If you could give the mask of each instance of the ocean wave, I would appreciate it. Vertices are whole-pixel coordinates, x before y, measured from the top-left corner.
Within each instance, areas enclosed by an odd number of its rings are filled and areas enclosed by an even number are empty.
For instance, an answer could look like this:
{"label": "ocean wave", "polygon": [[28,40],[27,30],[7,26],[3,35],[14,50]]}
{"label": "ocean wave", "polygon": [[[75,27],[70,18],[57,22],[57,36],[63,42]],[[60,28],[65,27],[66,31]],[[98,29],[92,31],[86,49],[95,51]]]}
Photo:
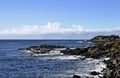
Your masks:
{"label": "ocean wave", "polygon": [[[76,55],[65,55],[58,50],[52,50],[49,52],[45,53],[41,53],[37,54],[32,52],[33,51],[27,50],[23,51],[25,52],[29,54],[30,54],[31,57],[39,57],[39,59],[50,60],[48,59],[52,59],[56,60],[54,59],[59,60],[76,60],[86,58],[84,56]],[[32,55],[31,56],[31,54],[32,54]],[[41,59],[41,57],[42,57],[42,58]]]}
{"label": "ocean wave", "polygon": [[83,41],[78,41],[75,43],[83,43]]}
{"label": "ocean wave", "polygon": [[68,61],[72,60],[70,61],[75,60],[79,60],[84,57],[80,56],[76,56],[70,55],[44,55],[46,56],[40,55],[43,56],[38,58],[38,59],[45,60],[70,60]]}
{"label": "ocean wave", "polygon": [[75,43],[92,43],[94,42],[88,41],[78,41]]}
{"label": "ocean wave", "polygon": [[66,60],[77,60],[83,57],[79,56],[67,55],[69,56],[60,56],[54,57],[51,59],[55,59]]}

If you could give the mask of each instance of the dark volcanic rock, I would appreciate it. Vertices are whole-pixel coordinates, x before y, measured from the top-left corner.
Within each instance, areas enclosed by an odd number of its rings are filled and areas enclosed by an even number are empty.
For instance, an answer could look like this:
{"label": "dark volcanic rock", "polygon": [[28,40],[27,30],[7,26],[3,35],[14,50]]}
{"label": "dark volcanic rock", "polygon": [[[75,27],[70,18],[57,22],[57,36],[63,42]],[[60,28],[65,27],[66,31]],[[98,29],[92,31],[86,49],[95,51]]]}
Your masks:
{"label": "dark volcanic rock", "polygon": [[52,50],[56,48],[65,48],[65,46],[60,46],[48,45],[43,45],[39,46],[31,46],[25,49],[29,50],[33,49],[36,50],[47,49]]}
{"label": "dark volcanic rock", "polygon": [[73,78],[82,78],[80,76],[76,75],[74,75]]}
{"label": "dark volcanic rock", "polygon": [[89,73],[91,74],[89,75],[99,75],[101,73],[94,71],[93,71]]}
{"label": "dark volcanic rock", "polygon": [[61,53],[72,55],[80,55],[86,53],[88,50],[88,48],[77,48],[73,49],[67,48],[66,50],[62,50]]}
{"label": "dark volcanic rock", "polygon": [[120,55],[119,57],[113,58],[112,58],[108,61],[106,62],[107,66],[107,69],[105,71],[107,72],[103,75],[107,77],[105,78],[119,78],[120,76]]}
{"label": "dark volcanic rock", "polygon": [[102,78],[120,78],[120,37],[118,36],[104,36],[100,37],[102,36],[98,36],[94,38],[91,40],[96,41],[105,41],[103,42],[99,45],[100,44],[97,44],[94,46],[90,48],[89,48],[87,53],[93,56],[97,56],[100,57],[98,56],[106,57],[110,57],[110,60],[104,62],[107,64],[107,67],[104,71],[104,77]]}
{"label": "dark volcanic rock", "polygon": [[48,45],[42,45],[38,46],[31,46],[27,48],[22,48],[18,50],[52,50],[56,48],[65,48],[65,46],[60,46]]}
{"label": "dark volcanic rock", "polygon": [[27,48],[21,48],[17,50],[26,50],[31,51],[31,53],[39,54],[42,53],[42,54],[50,52],[50,51],[55,49],[58,48],[65,48],[65,46],[61,46],[49,45],[42,45],[38,46],[31,46]]}
{"label": "dark volcanic rock", "polygon": [[[120,37],[118,36],[113,35],[109,36],[99,36],[95,37],[92,39],[90,40],[93,41],[97,41],[101,42],[98,44],[98,43],[93,45],[86,48],[82,48],[70,49],[69,48],[65,50],[62,51],[62,53],[67,54],[78,55],[82,55],[88,57],[94,58],[109,57],[110,59],[111,60],[107,60],[105,63],[107,64],[107,67],[104,71],[104,77],[102,78],[120,78]],[[96,72],[94,71],[90,73],[93,75],[98,75],[99,73],[100,72]]]}

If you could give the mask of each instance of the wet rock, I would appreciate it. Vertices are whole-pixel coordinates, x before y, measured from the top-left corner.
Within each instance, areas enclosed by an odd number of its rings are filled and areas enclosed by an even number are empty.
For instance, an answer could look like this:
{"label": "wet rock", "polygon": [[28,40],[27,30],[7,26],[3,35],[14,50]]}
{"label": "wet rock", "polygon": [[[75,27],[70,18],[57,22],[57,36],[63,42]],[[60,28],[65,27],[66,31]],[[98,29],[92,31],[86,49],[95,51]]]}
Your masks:
{"label": "wet rock", "polygon": [[41,49],[45,50],[43,49],[52,50],[56,48],[65,48],[65,46],[61,46],[49,45],[42,45],[38,46],[31,46],[25,49],[30,50],[32,49],[37,50],[43,50]]}
{"label": "wet rock", "polygon": [[52,50],[54,50],[60,48],[67,48],[65,46],[61,46],[51,45],[42,45],[38,46],[32,46],[25,48],[21,48],[17,50],[21,50],[30,51],[30,53],[37,54],[41,54],[48,53]]}
{"label": "wet rock", "polygon": [[82,78],[80,76],[76,75],[74,75],[73,78]]}
{"label": "wet rock", "polygon": [[60,52],[65,54],[72,55],[79,55],[83,54],[87,52],[88,48],[78,48],[72,49],[68,48],[65,50],[63,50]]}
{"label": "wet rock", "polygon": [[91,74],[89,75],[99,75],[101,73],[94,71],[93,71],[89,73]]}
{"label": "wet rock", "polygon": [[44,50],[44,49],[48,50],[52,50],[56,48],[65,48],[65,46],[61,46],[49,45],[42,45],[38,46],[31,46],[27,48],[21,48],[18,50]]}

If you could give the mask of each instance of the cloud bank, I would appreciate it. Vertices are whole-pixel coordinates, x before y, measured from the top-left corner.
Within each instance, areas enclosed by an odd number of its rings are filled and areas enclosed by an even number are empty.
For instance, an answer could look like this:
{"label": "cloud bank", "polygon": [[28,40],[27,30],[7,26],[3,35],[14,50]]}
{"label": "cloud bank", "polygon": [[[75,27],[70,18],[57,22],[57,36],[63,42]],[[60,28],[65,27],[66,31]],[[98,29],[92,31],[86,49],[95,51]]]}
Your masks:
{"label": "cloud bank", "polygon": [[37,25],[29,26],[29,25],[21,27],[22,28],[15,28],[3,30],[0,31],[0,35],[38,35],[53,34],[63,34],[76,33],[77,34],[78,33],[82,33],[84,29],[80,26],[77,26],[73,25],[72,27],[68,28],[61,27],[63,26],[59,23],[50,23],[50,22],[46,25],[41,26]]}
{"label": "cloud bank", "polygon": [[83,39],[92,37],[98,35],[109,35],[113,34],[118,35],[120,32],[120,28],[106,29],[86,29],[82,26],[78,25],[73,25],[69,27],[62,26],[60,23],[54,23],[48,22],[48,24],[44,25],[28,25],[17,28],[6,29],[2,30],[1,28],[0,33],[0,38],[16,38],[14,39],[19,38],[26,38],[37,39],[35,38],[40,39]]}

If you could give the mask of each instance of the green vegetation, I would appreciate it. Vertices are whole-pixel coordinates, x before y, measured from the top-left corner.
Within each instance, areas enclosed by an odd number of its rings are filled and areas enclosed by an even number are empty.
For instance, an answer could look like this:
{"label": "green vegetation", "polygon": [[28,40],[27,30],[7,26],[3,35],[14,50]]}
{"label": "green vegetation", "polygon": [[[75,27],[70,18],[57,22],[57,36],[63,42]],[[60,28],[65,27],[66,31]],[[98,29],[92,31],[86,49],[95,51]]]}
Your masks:
{"label": "green vegetation", "polygon": [[119,38],[119,36],[113,35],[108,36],[104,36],[100,35],[102,36],[97,36],[90,40],[95,41],[111,41],[115,40]]}

